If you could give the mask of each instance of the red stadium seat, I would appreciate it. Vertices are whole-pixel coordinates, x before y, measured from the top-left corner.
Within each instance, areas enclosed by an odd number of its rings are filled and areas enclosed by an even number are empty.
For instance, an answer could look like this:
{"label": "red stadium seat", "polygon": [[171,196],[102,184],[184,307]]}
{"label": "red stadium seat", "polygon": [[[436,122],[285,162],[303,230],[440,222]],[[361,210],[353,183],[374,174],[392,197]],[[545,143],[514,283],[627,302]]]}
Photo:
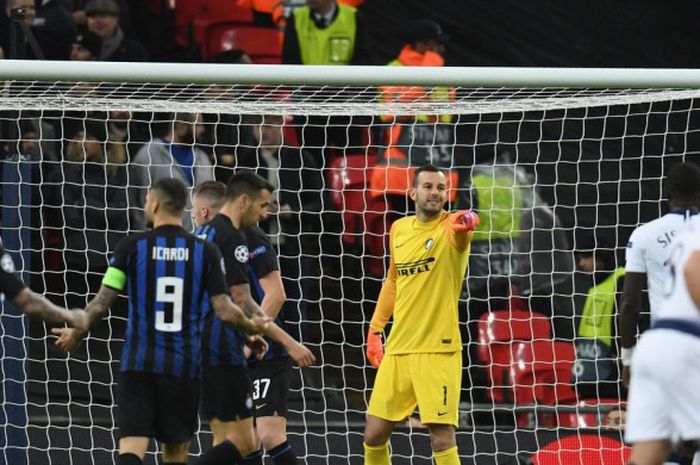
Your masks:
{"label": "red stadium seat", "polygon": [[233,49],[243,49],[256,64],[281,64],[282,47],[279,34],[276,29],[242,26],[226,22],[208,25],[205,34],[205,39],[201,46],[202,57],[204,61],[211,61],[220,52]]}
{"label": "red stadium seat", "polygon": [[573,343],[551,340],[541,341],[522,342],[514,344],[511,349],[511,377],[515,402],[519,404],[541,403],[547,405],[574,404],[577,400],[571,381],[572,368],[575,361],[575,349]]}
{"label": "red stadium seat", "polygon": [[343,232],[342,237],[343,244],[360,249],[365,258],[365,262],[372,274],[379,276],[384,275],[384,257],[388,241],[389,221],[386,204],[383,199],[370,196],[367,188],[368,176],[374,163],[374,158],[365,154],[337,156],[331,159],[326,170],[326,179],[331,191],[330,198],[334,207],[342,213]]}
{"label": "red stadium seat", "polygon": [[250,9],[239,6],[236,1],[230,0],[177,0],[176,9],[176,42],[183,47],[188,47],[194,44],[204,44],[205,31],[211,24],[224,22],[245,25],[252,24],[253,14]]}
{"label": "red stadium seat", "polygon": [[539,313],[520,310],[498,310],[482,315],[478,324],[478,340],[477,353],[479,361],[486,369],[490,385],[489,394],[494,401],[501,402],[508,401],[508,391],[511,360],[511,347],[514,341],[526,341],[542,339],[549,339],[551,335],[551,326],[549,320],[543,315]]}
{"label": "red stadium seat", "polygon": [[575,434],[550,443],[538,451],[531,457],[533,465],[624,465],[629,461],[632,449],[620,441],[610,437],[593,434]]}

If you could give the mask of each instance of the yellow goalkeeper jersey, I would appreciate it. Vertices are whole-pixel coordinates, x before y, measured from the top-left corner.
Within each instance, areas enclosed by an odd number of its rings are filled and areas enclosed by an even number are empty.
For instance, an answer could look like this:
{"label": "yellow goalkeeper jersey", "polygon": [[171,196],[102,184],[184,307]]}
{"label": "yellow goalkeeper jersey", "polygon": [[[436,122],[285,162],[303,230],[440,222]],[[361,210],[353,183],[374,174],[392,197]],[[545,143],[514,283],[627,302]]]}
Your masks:
{"label": "yellow goalkeeper jersey", "polygon": [[449,213],[444,212],[436,220],[429,222],[419,222],[415,216],[406,217],[395,222],[391,228],[390,239],[391,259],[390,266],[371,325],[374,329],[382,329],[392,314],[394,322],[386,345],[386,354],[424,353],[461,351],[458,311],[458,301],[466,272],[472,233],[456,233],[452,230]]}

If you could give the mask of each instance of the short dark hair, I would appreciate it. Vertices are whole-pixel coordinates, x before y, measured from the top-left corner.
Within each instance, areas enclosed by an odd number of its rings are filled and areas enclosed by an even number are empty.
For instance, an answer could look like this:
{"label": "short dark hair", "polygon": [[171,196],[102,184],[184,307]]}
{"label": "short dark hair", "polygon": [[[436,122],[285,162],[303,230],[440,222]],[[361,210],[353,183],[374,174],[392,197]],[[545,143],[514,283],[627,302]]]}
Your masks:
{"label": "short dark hair", "polygon": [[671,200],[691,201],[698,202],[700,195],[700,168],[693,163],[687,162],[682,162],[676,164],[670,169],[666,178],[665,185],[666,194]]}
{"label": "short dark hair", "polygon": [[272,193],[274,190],[274,186],[266,180],[252,171],[248,170],[241,170],[232,175],[227,183],[226,194],[227,200],[234,200],[246,193],[250,198],[255,198],[259,196],[262,190],[267,190]]}
{"label": "short dark hair", "polygon": [[157,193],[157,195],[165,210],[174,215],[181,215],[187,203],[187,188],[183,182],[177,179],[171,178],[161,178],[152,185],[150,190]]}
{"label": "short dark hair", "polygon": [[213,206],[216,208],[220,208],[223,204],[226,198],[226,186],[223,182],[210,180],[209,181],[205,181],[196,186],[193,191],[193,196],[197,196],[205,198],[212,202]]}
{"label": "short dark hair", "polygon": [[416,169],[413,177],[412,184],[414,188],[417,187],[418,179],[419,175],[423,172],[434,172],[441,173],[442,171],[440,168],[433,164],[426,164]]}

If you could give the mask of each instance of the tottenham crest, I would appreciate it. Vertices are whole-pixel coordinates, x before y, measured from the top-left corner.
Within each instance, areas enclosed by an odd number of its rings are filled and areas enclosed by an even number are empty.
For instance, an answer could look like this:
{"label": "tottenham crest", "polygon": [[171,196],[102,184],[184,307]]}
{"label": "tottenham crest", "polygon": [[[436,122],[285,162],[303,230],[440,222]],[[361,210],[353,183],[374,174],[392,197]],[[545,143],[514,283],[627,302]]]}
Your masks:
{"label": "tottenham crest", "polygon": [[246,263],[249,259],[249,253],[248,248],[244,245],[240,245],[235,249],[234,254],[235,258],[241,263]]}

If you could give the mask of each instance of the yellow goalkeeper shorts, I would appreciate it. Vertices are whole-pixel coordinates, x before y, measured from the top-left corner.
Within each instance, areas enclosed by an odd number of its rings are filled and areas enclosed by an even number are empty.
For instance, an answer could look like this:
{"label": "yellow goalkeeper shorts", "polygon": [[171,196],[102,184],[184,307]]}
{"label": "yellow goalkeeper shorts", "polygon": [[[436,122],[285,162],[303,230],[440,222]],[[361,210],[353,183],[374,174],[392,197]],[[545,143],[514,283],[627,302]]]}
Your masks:
{"label": "yellow goalkeeper shorts", "polygon": [[462,365],[462,352],[452,352],[450,353],[425,353],[390,355],[384,357],[377,374],[367,413],[374,416],[391,421],[401,421],[411,415],[418,405],[421,422],[425,424],[451,424],[457,426],[459,422],[459,414],[458,410],[460,397]]}

